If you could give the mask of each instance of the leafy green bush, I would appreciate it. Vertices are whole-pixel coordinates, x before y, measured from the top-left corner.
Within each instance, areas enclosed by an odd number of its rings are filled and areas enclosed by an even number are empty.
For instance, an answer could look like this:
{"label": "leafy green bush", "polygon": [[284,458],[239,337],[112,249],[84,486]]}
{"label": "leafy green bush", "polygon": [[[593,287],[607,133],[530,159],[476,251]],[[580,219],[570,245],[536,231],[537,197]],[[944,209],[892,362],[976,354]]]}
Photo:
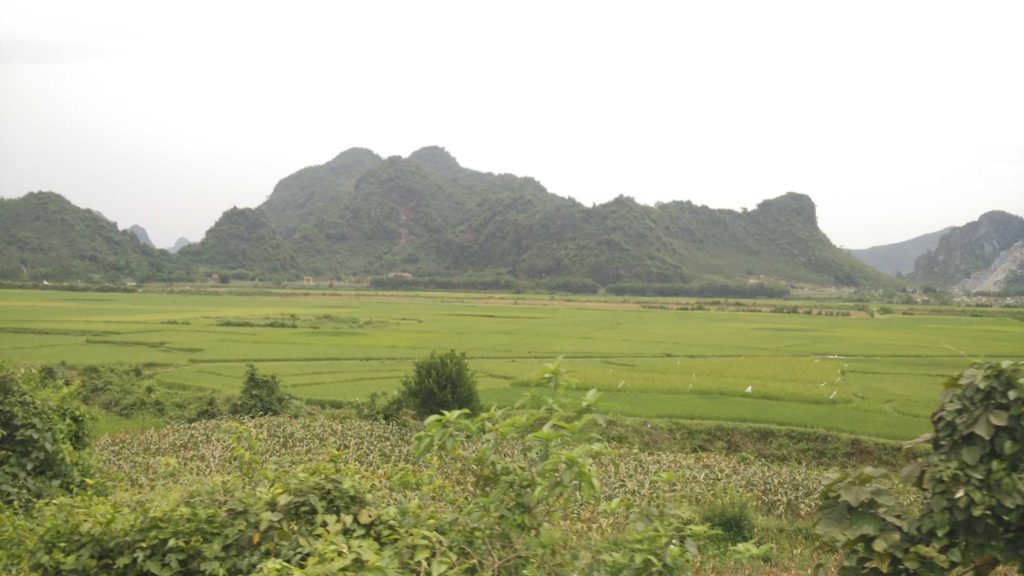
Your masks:
{"label": "leafy green bush", "polygon": [[86,418],[61,382],[41,382],[38,373],[31,371],[15,372],[8,367],[0,366],[0,502],[5,505],[20,504],[66,491],[73,490],[81,486],[87,463],[80,453],[86,443]]}
{"label": "leafy green bush", "polygon": [[449,543],[462,551],[470,573],[491,574],[556,574],[635,575],[690,574],[693,559],[698,555],[698,543],[710,533],[706,527],[691,523],[693,517],[673,502],[637,505],[617,499],[597,507],[601,513],[629,512],[627,521],[605,538],[582,543],[566,531],[562,520],[601,500],[602,490],[596,459],[610,450],[594,429],[604,424],[604,417],[594,409],[601,394],[591,389],[575,407],[563,395],[556,376],[564,373],[557,366],[549,372],[554,391],[527,396],[512,409],[493,409],[471,418],[467,410],[444,411],[427,418],[424,431],[415,437],[417,455],[432,455],[440,466],[452,462],[447,457],[463,445],[473,466],[467,470],[466,493],[458,511],[447,518]]}
{"label": "leafy green bush", "polygon": [[125,417],[144,415],[165,416],[168,412],[168,405],[155,394],[152,381],[145,381],[142,371],[139,367],[87,366],[78,371],[68,370],[68,377],[77,380],[79,397],[85,404]]}
{"label": "leafy green bush", "polygon": [[[224,455],[231,474],[201,474],[188,481],[149,473],[143,485],[111,495],[90,493],[43,502],[22,515],[0,510],[0,574],[274,574],[460,574],[515,575],[521,574],[660,575],[693,573],[698,544],[710,534],[691,512],[673,502],[669,473],[661,476],[664,498],[637,500],[627,497],[606,498],[602,490],[600,457],[611,452],[599,434],[604,418],[595,408],[600,394],[592,390],[580,400],[570,400],[560,391],[564,373],[555,365],[544,380],[554,388],[528,397],[512,408],[494,409],[473,417],[464,408],[429,417],[414,443],[420,459],[389,467],[386,481],[348,466],[368,454],[358,449],[335,454],[327,460],[296,466],[293,459],[264,459],[271,451],[261,446],[260,419],[219,424],[230,432],[230,449]],[[763,547],[730,548],[738,562],[756,558]],[[375,445],[394,441],[394,428],[382,427]],[[306,448],[308,442],[287,442]]]}
{"label": "leafy green bush", "polygon": [[211,394],[196,408],[194,413],[189,418],[190,421],[210,420],[219,418],[225,414],[222,408],[216,397]]}
{"label": "leafy green bush", "polygon": [[701,519],[712,528],[720,532],[720,540],[728,544],[736,544],[749,541],[754,537],[756,519],[750,498],[738,493],[732,492],[717,497],[703,506],[700,511]]}
{"label": "leafy green bush", "polygon": [[284,412],[290,400],[289,396],[281,391],[277,375],[261,375],[253,364],[248,364],[242,391],[232,408],[233,413],[244,416],[278,415]]}
{"label": "leafy green bush", "polygon": [[234,476],[216,478],[187,489],[166,488],[158,492],[138,492],[120,497],[88,495],[72,499],[64,498],[41,504],[31,517],[15,517],[0,533],[0,569],[16,573],[141,575],[158,574],[294,574],[304,568],[306,574],[406,574],[430,570],[431,563],[451,563],[436,534],[416,527],[421,518],[413,511],[379,510],[339,457],[323,463],[292,469],[272,469],[254,477]]}
{"label": "leafy green bush", "polygon": [[966,567],[978,574],[988,574],[997,564],[1024,562],[1024,426],[1024,362],[1004,362],[999,364],[977,363],[947,382],[941,404],[931,417],[935,430],[918,441],[930,441],[934,451],[902,471],[920,492],[923,503],[918,514],[899,501],[890,489],[878,482],[887,475],[884,470],[868,469],[839,479],[827,488],[817,531],[836,540],[852,557],[843,574],[946,574],[953,568]]}
{"label": "leafy green bush", "polygon": [[481,408],[474,376],[469,367],[464,353],[457,353],[454,349],[446,352],[431,352],[429,356],[416,362],[412,374],[405,377],[402,382],[401,397],[408,407],[423,417],[439,413],[445,410],[465,409],[472,413],[479,413]]}

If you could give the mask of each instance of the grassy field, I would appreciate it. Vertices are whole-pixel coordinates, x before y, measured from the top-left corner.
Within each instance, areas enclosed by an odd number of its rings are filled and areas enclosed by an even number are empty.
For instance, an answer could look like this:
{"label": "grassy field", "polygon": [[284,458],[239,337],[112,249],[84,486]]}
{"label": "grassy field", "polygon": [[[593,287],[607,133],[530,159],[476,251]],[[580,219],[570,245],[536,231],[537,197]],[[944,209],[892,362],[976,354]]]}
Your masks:
{"label": "grassy field", "polygon": [[1024,323],[1012,317],[921,314],[827,316],[711,310],[676,310],[670,301],[443,294],[301,293],[210,294],[168,293],[109,294],[105,293],[0,290],[0,359],[11,363],[142,364],[154,372],[157,386],[189,392],[236,393],[247,362],[279,375],[286,390],[300,398],[359,399],[374,391],[394,390],[415,360],[435,349],[456,348],[471,357],[485,403],[515,400],[549,361],[559,356],[583,388],[600,387],[613,410],[627,415],[762,423],[823,429],[880,438],[907,439],[927,430],[944,378],[964,368],[971,359],[1018,359],[1024,356]]}

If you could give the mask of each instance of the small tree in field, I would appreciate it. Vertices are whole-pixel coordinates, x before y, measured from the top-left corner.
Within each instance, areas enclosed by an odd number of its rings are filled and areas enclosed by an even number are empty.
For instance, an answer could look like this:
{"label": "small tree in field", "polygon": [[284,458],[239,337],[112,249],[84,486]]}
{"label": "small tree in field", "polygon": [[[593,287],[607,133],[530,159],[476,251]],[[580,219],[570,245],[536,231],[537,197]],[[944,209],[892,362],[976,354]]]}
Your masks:
{"label": "small tree in field", "polygon": [[261,375],[253,364],[248,364],[244,384],[240,395],[233,408],[234,413],[245,416],[280,415],[286,408],[288,401],[288,396],[280,390],[279,382],[276,375]]}
{"label": "small tree in field", "polygon": [[458,353],[454,350],[439,353],[434,351],[427,357],[416,362],[413,373],[405,377],[402,382],[401,397],[408,407],[421,416],[426,416],[439,413],[443,410],[466,409],[475,414],[480,412],[481,407],[476,386],[475,378],[470,369],[464,353]]}

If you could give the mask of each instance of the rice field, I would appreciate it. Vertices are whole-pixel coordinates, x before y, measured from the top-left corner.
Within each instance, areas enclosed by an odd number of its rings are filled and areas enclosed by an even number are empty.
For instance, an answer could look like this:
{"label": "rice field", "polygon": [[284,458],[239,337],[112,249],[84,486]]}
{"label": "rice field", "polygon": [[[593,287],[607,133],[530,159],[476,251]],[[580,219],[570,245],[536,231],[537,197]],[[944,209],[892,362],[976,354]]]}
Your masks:
{"label": "rice field", "polygon": [[240,388],[246,362],[279,376],[286,391],[300,398],[343,400],[366,398],[371,392],[395,390],[415,360],[434,350],[453,348],[468,353],[485,402],[513,402],[543,369],[543,364],[559,357],[582,389],[598,387],[612,411],[639,417],[715,420],[816,428],[879,438],[906,439],[925,431],[945,378],[965,367],[971,359],[1018,359],[1024,357],[1024,323],[1014,317],[918,314],[828,316],[713,310],[682,310],[637,299],[431,294],[257,292],[252,294],[165,292],[123,294],[0,290],[0,360],[17,364],[145,364],[158,385],[173,390],[232,394]]}

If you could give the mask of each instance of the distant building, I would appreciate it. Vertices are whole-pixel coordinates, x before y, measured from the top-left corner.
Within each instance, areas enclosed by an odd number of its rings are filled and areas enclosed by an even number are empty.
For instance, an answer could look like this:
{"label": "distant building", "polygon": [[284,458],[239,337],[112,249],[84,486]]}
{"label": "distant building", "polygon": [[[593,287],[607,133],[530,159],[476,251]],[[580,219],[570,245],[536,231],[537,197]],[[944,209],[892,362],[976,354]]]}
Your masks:
{"label": "distant building", "polygon": [[219,273],[212,273],[209,278],[211,282],[215,283],[219,283],[220,281],[220,277]]}
{"label": "distant building", "polygon": [[311,276],[304,276],[303,280],[303,284],[306,285],[313,285],[314,283],[314,278]]}
{"label": "distant building", "polygon": [[414,276],[410,273],[404,272],[393,272],[388,274],[388,277],[391,278],[399,277],[400,278],[411,278]]}

